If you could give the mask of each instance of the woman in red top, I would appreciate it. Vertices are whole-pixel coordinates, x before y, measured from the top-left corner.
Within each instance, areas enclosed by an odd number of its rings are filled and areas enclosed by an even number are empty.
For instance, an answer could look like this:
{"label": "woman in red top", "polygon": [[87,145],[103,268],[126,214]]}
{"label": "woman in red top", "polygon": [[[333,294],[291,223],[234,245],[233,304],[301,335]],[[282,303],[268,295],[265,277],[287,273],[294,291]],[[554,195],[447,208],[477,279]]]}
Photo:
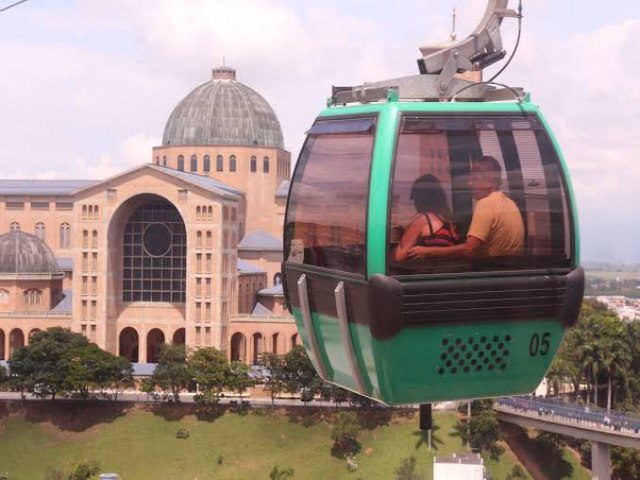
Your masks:
{"label": "woman in red top", "polygon": [[398,244],[392,252],[392,259],[398,261],[407,260],[409,250],[415,246],[450,246],[459,243],[460,237],[454,224],[450,221],[451,215],[444,190],[436,177],[431,174],[426,174],[414,181],[411,190],[411,196],[418,214],[413,218],[403,234]]}

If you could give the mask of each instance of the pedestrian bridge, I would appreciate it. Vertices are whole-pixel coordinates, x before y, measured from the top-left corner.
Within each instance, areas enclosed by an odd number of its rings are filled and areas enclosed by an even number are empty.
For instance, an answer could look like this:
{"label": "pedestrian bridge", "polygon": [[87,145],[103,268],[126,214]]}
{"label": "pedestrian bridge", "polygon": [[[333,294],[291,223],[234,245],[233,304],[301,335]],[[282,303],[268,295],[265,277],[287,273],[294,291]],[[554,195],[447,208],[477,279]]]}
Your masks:
{"label": "pedestrian bridge", "polygon": [[592,441],[592,457],[593,479],[602,480],[610,480],[610,445],[640,449],[640,418],[621,412],[609,411],[595,407],[568,403],[552,399],[546,399],[539,397],[529,397],[516,396],[499,398],[494,401],[494,408],[500,421],[586,440]]}

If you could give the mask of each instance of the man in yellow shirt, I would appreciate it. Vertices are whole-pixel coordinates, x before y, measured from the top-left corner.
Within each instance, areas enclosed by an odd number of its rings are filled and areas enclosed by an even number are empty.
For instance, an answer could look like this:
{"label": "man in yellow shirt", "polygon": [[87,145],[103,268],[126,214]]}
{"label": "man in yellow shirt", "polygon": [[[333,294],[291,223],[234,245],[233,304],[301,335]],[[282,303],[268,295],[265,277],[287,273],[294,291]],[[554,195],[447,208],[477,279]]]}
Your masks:
{"label": "man in yellow shirt", "polygon": [[469,181],[469,187],[472,195],[476,202],[470,227],[468,231],[466,241],[462,244],[445,247],[428,247],[416,246],[410,249],[408,254],[408,258],[463,257],[487,257],[521,255],[524,253],[524,227],[521,214],[515,203],[499,190],[501,181],[501,168],[499,163],[494,157],[484,156],[472,163]]}

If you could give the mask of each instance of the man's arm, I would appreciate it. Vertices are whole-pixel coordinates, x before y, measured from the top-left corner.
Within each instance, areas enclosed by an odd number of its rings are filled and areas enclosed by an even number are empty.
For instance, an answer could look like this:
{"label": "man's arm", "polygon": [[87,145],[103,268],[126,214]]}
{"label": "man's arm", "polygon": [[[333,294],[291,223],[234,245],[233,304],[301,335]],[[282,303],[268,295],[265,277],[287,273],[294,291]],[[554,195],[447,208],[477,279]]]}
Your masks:
{"label": "man's arm", "polygon": [[446,247],[431,247],[415,246],[410,249],[408,253],[408,258],[414,259],[427,258],[436,258],[459,257],[467,258],[477,256],[482,245],[483,241],[473,236],[467,236],[465,243]]}

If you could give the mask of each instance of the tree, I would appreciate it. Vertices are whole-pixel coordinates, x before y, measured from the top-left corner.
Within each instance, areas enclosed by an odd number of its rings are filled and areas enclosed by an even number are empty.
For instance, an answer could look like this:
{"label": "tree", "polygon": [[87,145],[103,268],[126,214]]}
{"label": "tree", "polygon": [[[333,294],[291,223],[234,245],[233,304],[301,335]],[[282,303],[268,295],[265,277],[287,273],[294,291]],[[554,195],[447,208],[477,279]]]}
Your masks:
{"label": "tree", "polygon": [[87,399],[94,390],[103,390],[116,384],[128,370],[132,370],[130,363],[125,359],[121,360],[110,353],[103,350],[95,344],[89,344],[68,350],[63,358],[67,366],[67,376],[64,385],[65,391],[71,392],[80,398]]}
{"label": "tree", "polygon": [[147,378],[144,378],[141,382],[140,387],[140,391],[147,394],[147,402],[151,396],[156,402],[157,397],[156,384],[152,376]]}
{"label": "tree", "polygon": [[112,365],[113,372],[110,377],[111,381],[111,386],[115,392],[115,401],[117,401],[119,393],[122,389],[133,386],[134,385],[133,372],[133,365],[126,357],[116,357]]}
{"label": "tree", "polygon": [[294,468],[280,468],[277,464],[272,467],[269,476],[269,480],[286,480],[293,476],[294,472]]}
{"label": "tree", "polygon": [[225,383],[226,387],[233,392],[237,393],[241,396],[249,388],[255,386],[255,381],[250,377],[249,372],[250,371],[249,366],[242,362],[238,361],[231,361],[226,376]]}
{"label": "tree", "polygon": [[612,472],[612,477],[621,480],[637,480],[640,476],[640,452],[634,449],[628,448],[613,447],[611,450]]}
{"label": "tree", "polygon": [[331,384],[330,387],[330,397],[333,402],[339,407],[343,403],[349,400],[349,391],[335,385]]}
{"label": "tree", "polygon": [[194,396],[194,400],[201,405],[212,406],[216,408],[224,391],[229,373],[229,363],[225,354],[212,347],[197,349],[188,360],[188,365],[191,376],[198,386],[198,393]]}
{"label": "tree", "polygon": [[4,366],[0,365],[0,388],[4,387],[9,381],[9,376],[7,370]]}
{"label": "tree", "polygon": [[151,378],[154,384],[159,386],[165,393],[170,392],[175,402],[181,401],[179,395],[182,390],[187,387],[191,377],[187,366],[185,345],[162,344],[160,348],[158,358],[158,363],[154,372]]}
{"label": "tree", "polygon": [[421,480],[425,477],[416,471],[417,467],[415,457],[411,456],[403,459],[399,467],[394,470],[395,478],[397,480]]}
{"label": "tree", "polygon": [[284,391],[286,382],[285,377],[285,361],[282,356],[269,352],[264,352],[260,358],[260,365],[269,372],[268,376],[266,380],[265,387],[270,393],[272,402],[272,406],[275,406],[275,398]]}
{"label": "tree", "polygon": [[474,416],[469,419],[469,442],[471,446],[489,454],[492,458],[497,459],[501,453],[501,449],[496,443],[502,439],[502,434],[498,420],[495,412],[491,410],[485,410]]}
{"label": "tree", "polygon": [[41,396],[51,395],[54,400],[56,395],[65,391],[65,387],[69,373],[69,359],[67,355],[69,351],[89,345],[88,340],[83,335],[58,327],[55,327],[35,333],[30,341],[30,345],[17,350],[9,361],[9,366],[12,376],[15,376],[14,384],[22,390],[26,388],[34,389],[34,395]]}
{"label": "tree", "polygon": [[338,455],[346,455],[356,453],[359,448],[358,437],[361,430],[356,414],[353,412],[341,412],[336,415],[331,433],[331,438],[334,442],[333,449]]}
{"label": "tree", "polygon": [[284,378],[285,390],[290,393],[294,393],[301,392],[301,399],[305,404],[309,401],[313,399],[313,397],[318,391],[322,383],[320,378],[316,372],[303,347],[301,346],[296,346],[284,356]]}

